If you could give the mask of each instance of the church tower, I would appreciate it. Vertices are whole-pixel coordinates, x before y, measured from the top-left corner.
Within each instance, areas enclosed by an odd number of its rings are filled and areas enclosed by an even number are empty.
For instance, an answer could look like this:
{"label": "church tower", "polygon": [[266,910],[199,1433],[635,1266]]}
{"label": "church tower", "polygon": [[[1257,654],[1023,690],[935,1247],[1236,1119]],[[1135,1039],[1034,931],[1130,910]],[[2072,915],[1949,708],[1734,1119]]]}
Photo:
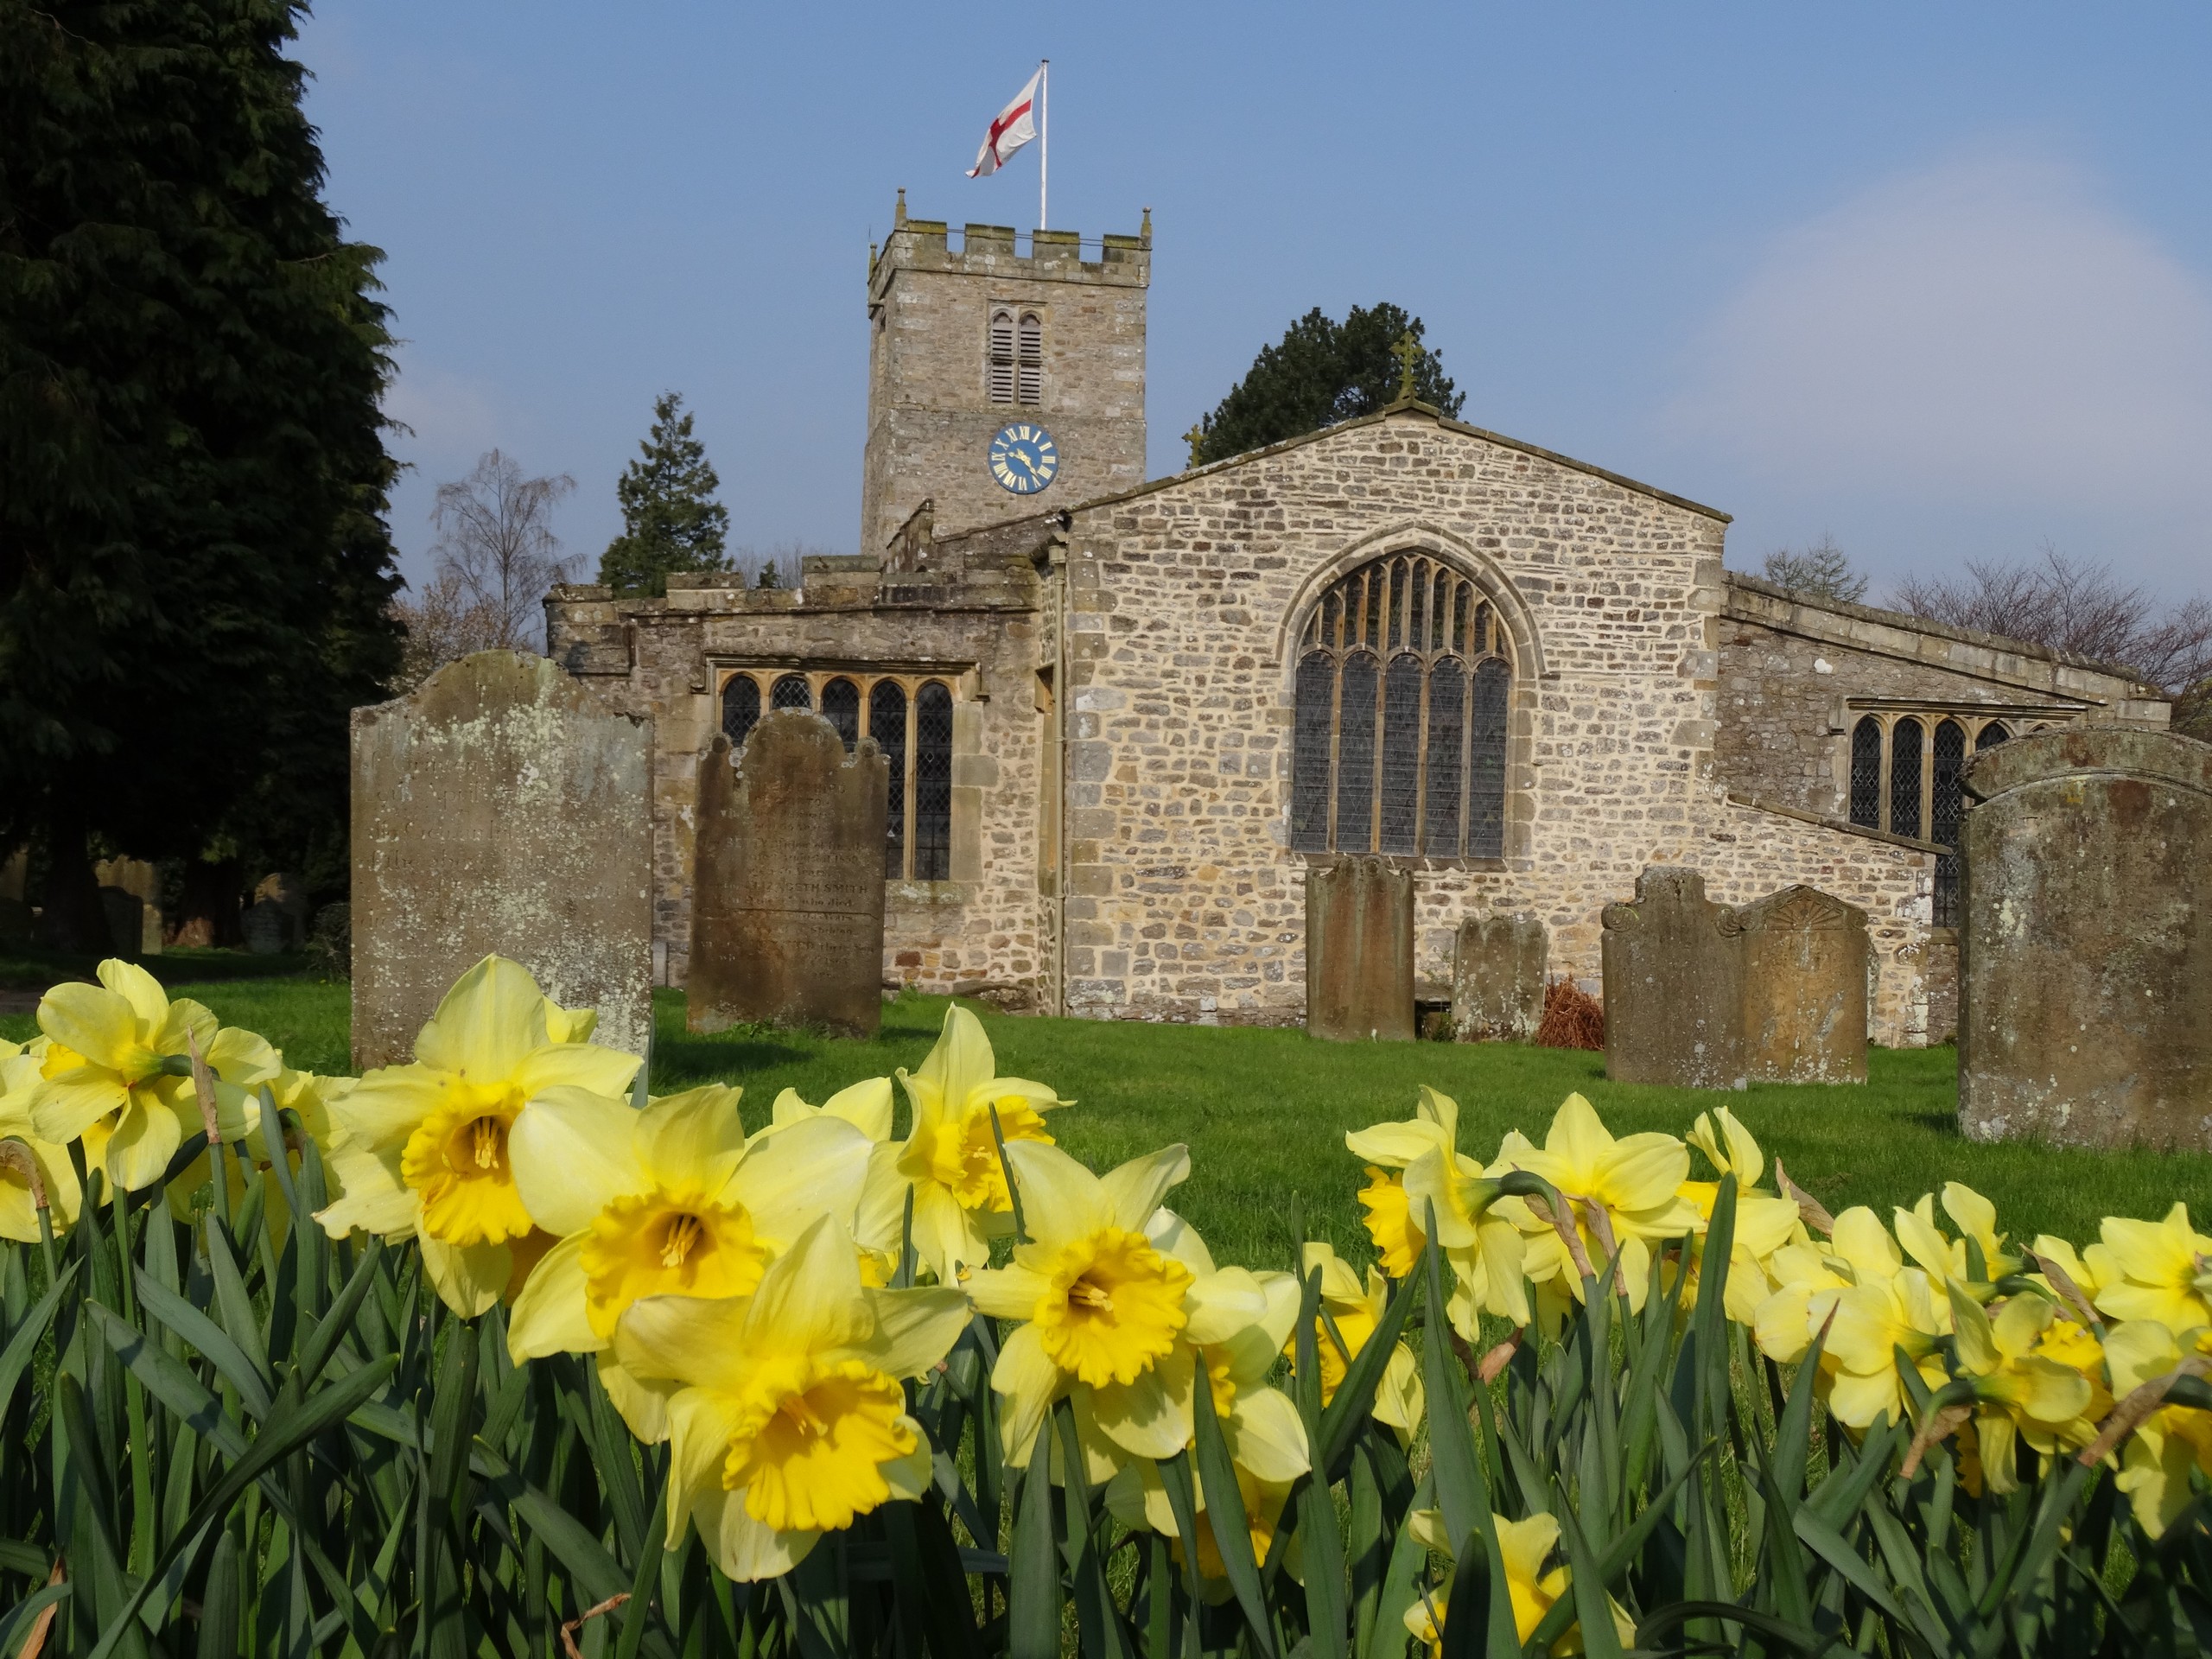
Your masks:
{"label": "church tower", "polygon": [[1070,505],[1140,485],[1145,478],[1145,334],[1151,236],[1148,209],[1139,236],[1105,235],[1090,259],[1076,232],[1036,231],[1022,256],[1011,227],[969,224],[955,252],[944,222],[907,219],[902,189],[890,238],[872,258],[868,292],[871,353],[860,551],[878,554],[925,499],[934,502],[934,526],[942,533]]}

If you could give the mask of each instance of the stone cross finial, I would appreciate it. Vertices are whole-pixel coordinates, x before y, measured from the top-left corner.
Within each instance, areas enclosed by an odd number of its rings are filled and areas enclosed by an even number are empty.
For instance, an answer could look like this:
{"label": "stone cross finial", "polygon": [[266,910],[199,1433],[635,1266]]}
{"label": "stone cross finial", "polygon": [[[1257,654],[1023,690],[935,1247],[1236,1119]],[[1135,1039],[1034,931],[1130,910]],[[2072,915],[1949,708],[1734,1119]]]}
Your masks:
{"label": "stone cross finial", "polygon": [[1189,447],[1188,466],[1193,469],[1201,464],[1201,447],[1205,435],[1202,422],[1195,423],[1184,435]]}
{"label": "stone cross finial", "polygon": [[1414,398],[1414,366],[1423,354],[1412,333],[1408,331],[1402,334],[1395,345],[1391,348],[1391,354],[1398,359],[1401,366],[1401,377],[1396,400],[1400,402],[1409,402]]}

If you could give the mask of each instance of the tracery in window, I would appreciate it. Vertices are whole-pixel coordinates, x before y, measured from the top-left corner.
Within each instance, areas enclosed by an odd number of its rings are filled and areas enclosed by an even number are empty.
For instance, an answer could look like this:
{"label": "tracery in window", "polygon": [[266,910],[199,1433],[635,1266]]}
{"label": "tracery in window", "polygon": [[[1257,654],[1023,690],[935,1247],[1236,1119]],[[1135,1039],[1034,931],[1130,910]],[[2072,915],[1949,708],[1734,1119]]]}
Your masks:
{"label": "tracery in window", "polygon": [[1289,831],[1294,849],[1451,857],[1502,857],[1511,670],[1495,613],[1468,579],[1434,556],[1409,551],[1379,558],[1339,578],[1316,603],[1301,637],[1295,691]]}

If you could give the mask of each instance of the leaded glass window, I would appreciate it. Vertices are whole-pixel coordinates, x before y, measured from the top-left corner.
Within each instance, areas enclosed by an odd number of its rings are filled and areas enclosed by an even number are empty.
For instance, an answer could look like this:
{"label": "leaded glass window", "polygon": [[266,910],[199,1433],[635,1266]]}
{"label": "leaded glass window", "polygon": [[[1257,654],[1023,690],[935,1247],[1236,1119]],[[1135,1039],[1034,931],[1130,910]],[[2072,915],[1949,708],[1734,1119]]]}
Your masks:
{"label": "leaded glass window", "polygon": [[1881,779],[1884,739],[1880,720],[1869,714],[1858,720],[1853,731],[1849,791],[1849,818],[1853,823],[1870,828],[1881,828]]}
{"label": "leaded glass window", "polygon": [[1976,737],[1975,747],[1977,752],[1992,748],[2007,741],[2012,734],[2002,721],[1991,721],[1984,727]]}
{"label": "leaded glass window", "polygon": [[795,709],[810,711],[813,706],[810,689],[806,676],[797,673],[788,673],[779,677],[773,685],[771,696],[772,708],[776,710]]}
{"label": "leaded glass window", "polygon": [[1406,552],[1377,559],[1344,575],[1322,594],[1304,626],[1296,678],[1290,810],[1290,844],[1301,852],[1378,852],[1395,855],[1502,857],[1511,670],[1494,612],[1467,577],[1431,554]]}
{"label": "leaded glass window", "polygon": [[886,755],[890,776],[887,817],[886,878],[897,880],[904,874],[908,784],[906,762],[908,702],[904,688],[896,680],[879,680],[869,694],[869,734]]}
{"label": "leaded glass window", "polygon": [[1965,729],[1955,721],[1946,718],[1936,726],[1932,742],[1929,838],[1948,849],[1936,858],[1934,899],[1935,924],[1939,926],[1957,925],[1960,862],[1957,850],[1963,804],[1961,776],[1966,753]]}
{"label": "leaded glass window", "polygon": [[725,685],[722,696],[721,728],[734,751],[741,749],[761,713],[760,686],[750,676],[741,674],[733,677]]}
{"label": "leaded glass window", "polygon": [[953,712],[951,693],[942,682],[931,681],[922,686],[915,700],[913,858],[913,878],[918,880],[948,880],[950,869],[953,733]]}
{"label": "leaded glass window", "polygon": [[855,747],[859,734],[859,716],[860,697],[858,687],[849,679],[841,677],[830,680],[822,690],[821,713],[836,730],[849,753]]}
{"label": "leaded glass window", "polygon": [[1918,838],[1922,831],[1923,727],[1917,719],[1909,716],[1896,722],[1891,731],[1891,752],[1890,777],[1891,827],[1892,833]]}

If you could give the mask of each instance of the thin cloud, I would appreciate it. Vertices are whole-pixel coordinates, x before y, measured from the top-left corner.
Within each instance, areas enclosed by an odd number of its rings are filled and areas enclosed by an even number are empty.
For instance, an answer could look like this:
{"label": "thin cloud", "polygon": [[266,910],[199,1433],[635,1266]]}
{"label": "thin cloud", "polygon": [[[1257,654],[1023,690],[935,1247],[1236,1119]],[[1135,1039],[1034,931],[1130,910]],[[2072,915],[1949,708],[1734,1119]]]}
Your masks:
{"label": "thin cloud", "polygon": [[2098,197],[2082,171],[2044,155],[1985,149],[1885,182],[1777,239],[1703,329],[1688,389],[1664,413],[1671,435],[1786,492],[2044,508],[2059,514],[2117,510],[2139,523],[2203,522],[2196,482],[2212,448],[2212,287]]}

